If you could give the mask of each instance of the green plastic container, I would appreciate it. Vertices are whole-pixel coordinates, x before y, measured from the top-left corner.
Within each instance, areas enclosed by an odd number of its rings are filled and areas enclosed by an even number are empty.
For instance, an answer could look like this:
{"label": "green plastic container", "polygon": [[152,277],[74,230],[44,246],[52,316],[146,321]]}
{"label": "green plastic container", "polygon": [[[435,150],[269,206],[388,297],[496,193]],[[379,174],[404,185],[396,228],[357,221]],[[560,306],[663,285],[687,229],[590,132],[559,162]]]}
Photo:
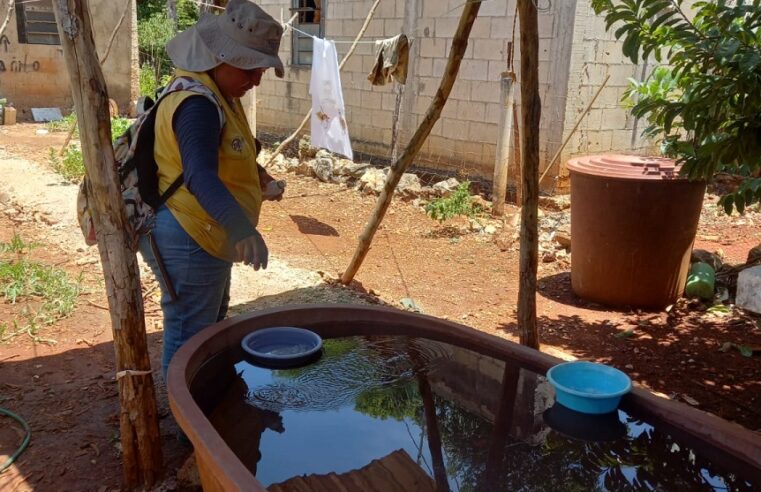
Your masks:
{"label": "green plastic container", "polygon": [[714,298],[715,282],[715,271],[711,265],[703,262],[697,262],[692,264],[687,279],[685,290],[686,297],[696,297],[705,300],[710,300]]}

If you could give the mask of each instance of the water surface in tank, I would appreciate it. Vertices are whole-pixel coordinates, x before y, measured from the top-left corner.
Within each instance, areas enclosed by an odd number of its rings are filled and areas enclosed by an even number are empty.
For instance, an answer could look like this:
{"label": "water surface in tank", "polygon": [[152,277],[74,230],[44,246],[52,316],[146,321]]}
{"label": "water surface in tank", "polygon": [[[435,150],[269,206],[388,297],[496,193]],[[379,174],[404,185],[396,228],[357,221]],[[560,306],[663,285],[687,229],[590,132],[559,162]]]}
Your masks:
{"label": "water surface in tank", "polygon": [[451,490],[455,491],[496,490],[716,490],[752,490],[754,485],[742,477],[707,460],[701,453],[672,438],[667,432],[622,411],[605,417],[580,416],[555,405],[551,388],[543,376],[490,357],[452,345],[419,338],[395,337],[353,337],[324,340],[324,355],[318,362],[298,369],[274,370],[260,368],[243,361],[235,365],[236,376],[220,404],[210,412],[210,419],[231,448],[264,485],[273,490],[316,490],[318,486],[345,481],[366,490],[372,485],[378,490]]}

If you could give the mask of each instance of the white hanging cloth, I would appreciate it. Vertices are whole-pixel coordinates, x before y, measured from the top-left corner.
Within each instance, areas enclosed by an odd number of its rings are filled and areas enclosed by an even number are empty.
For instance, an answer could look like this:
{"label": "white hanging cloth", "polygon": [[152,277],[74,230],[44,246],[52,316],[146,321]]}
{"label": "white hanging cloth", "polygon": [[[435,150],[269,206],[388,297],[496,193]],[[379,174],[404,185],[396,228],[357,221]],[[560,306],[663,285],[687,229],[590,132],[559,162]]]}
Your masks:
{"label": "white hanging cloth", "polygon": [[345,114],[345,109],[339,72],[337,54],[334,41],[315,38],[313,42],[313,53],[310,86],[310,93],[312,97],[311,140],[312,146],[327,149],[353,160],[353,156]]}

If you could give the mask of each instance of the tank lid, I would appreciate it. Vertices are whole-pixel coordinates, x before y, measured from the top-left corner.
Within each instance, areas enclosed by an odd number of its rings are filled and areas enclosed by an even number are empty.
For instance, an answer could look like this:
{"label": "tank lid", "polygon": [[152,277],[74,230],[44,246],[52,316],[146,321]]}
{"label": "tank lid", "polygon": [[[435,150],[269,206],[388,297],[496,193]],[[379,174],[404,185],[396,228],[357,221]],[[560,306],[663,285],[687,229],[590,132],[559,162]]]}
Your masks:
{"label": "tank lid", "polygon": [[632,155],[606,154],[600,155],[585,156],[568,160],[568,169],[572,172],[583,174],[612,178],[638,180],[667,180],[686,179],[679,176],[679,167],[673,159],[654,157],[647,157]]}

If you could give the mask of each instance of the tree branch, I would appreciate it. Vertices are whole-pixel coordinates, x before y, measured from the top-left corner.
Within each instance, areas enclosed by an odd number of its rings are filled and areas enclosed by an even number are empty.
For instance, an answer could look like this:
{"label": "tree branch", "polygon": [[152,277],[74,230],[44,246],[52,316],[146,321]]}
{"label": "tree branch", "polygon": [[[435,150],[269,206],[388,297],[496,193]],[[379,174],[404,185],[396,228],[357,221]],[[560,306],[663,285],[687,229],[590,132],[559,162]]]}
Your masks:
{"label": "tree branch", "polygon": [[15,0],[8,0],[8,10],[6,14],[6,16],[1,26],[0,27],[0,35],[2,35],[6,28],[11,16],[15,6],[14,1]]}

